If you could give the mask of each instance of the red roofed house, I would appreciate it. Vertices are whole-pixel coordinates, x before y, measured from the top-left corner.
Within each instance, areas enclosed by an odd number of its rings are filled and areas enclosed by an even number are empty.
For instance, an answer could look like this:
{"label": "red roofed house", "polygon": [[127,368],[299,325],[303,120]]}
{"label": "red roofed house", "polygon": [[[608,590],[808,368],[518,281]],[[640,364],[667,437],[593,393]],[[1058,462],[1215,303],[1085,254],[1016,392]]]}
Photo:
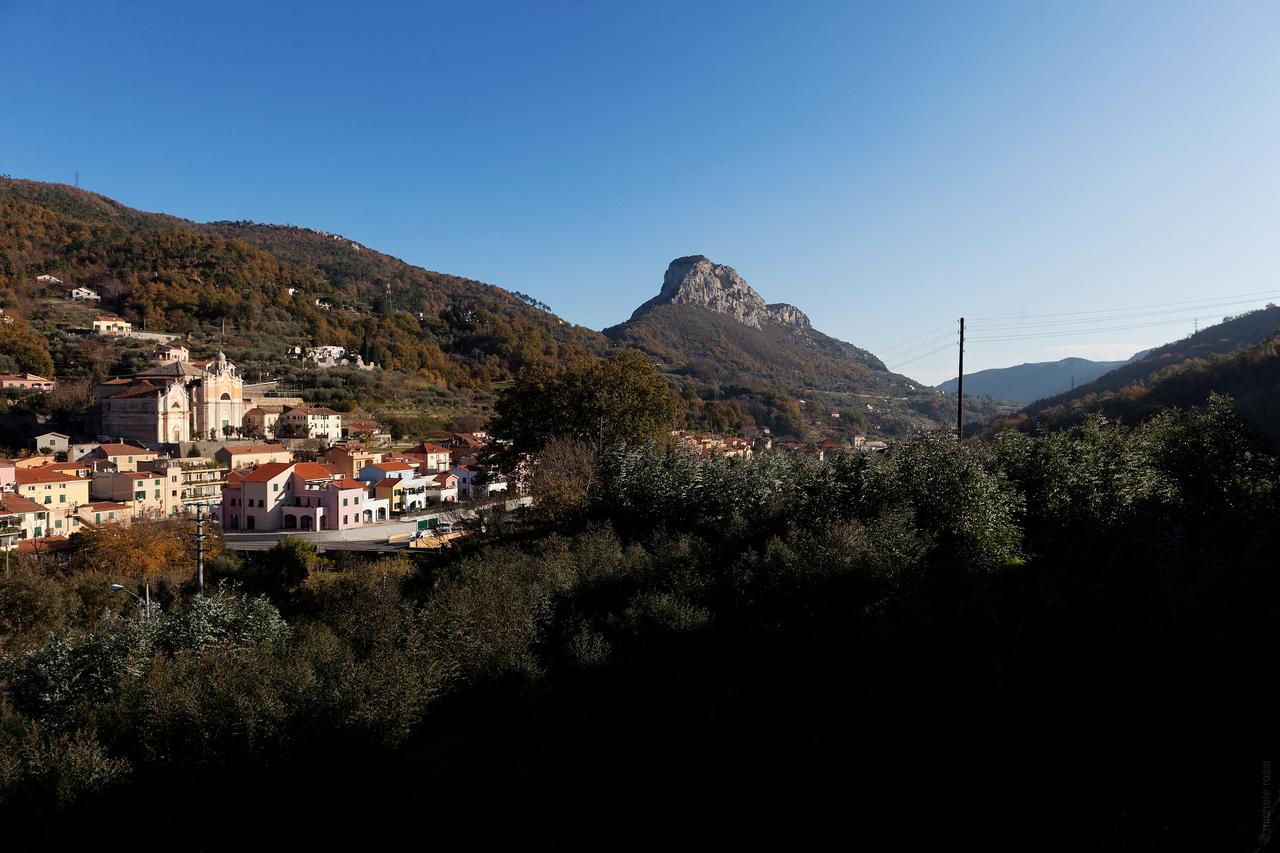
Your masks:
{"label": "red roofed house", "polygon": [[108,315],[99,315],[93,322],[93,330],[96,334],[112,336],[127,335],[132,331],[131,323],[121,318]]}
{"label": "red roofed house", "polygon": [[318,463],[303,462],[299,463],[270,463],[231,475],[223,491],[222,514],[224,530],[345,530],[375,520],[373,507],[367,506],[367,491],[364,483],[347,479],[331,466]]}
{"label": "red roofed house", "polygon": [[15,494],[0,493],[0,549],[7,550],[16,546],[20,541],[48,536],[48,509],[43,505]]}
{"label": "red roofed house", "polygon": [[335,445],[324,452],[321,456],[327,463],[333,466],[347,477],[353,479],[358,479],[358,472],[366,466],[380,462],[383,458],[382,452],[369,450],[357,444],[347,444],[343,445]]}
{"label": "red roofed house", "polygon": [[18,495],[43,506],[48,512],[48,527],[55,534],[64,534],[72,532],[79,528],[79,519],[76,513],[76,507],[89,502],[89,489],[90,481],[41,467],[37,468],[19,468],[15,472],[15,490]]}
{"label": "red roofed house", "polygon": [[458,498],[458,479],[456,475],[450,472],[441,472],[431,476],[426,495],[429,500],[440,503],[451,502],[456,502]]}
{"label": "red roofed house", "polygon": [[277,433],[297,437],[316,438],[336,440],[342,437],[341,415],[334,410],[322,407],[311,407],[304,406],[288,408],[283,412],[277,422]]}
{"label": "red roofed house", "polygon": [[121,471],[96,473],[92,481],[92,494],[95,501],[105,501],[132,504],[133,516],[140,518],[164,518],[178,515],[182,510],[182,504],[176,488],[164,473],[153,471]]}
{"label": "red roofed house", "polygon": [[0,389],[11,390],[47,392],[53,390],[56,385],[56,381],[29,373],[21,374],[0,374]]}
{"label": "red roofed house", "polygon": [[401,456],[421,462],[420,470],[426,473],[437,473],[448,470],[451,465],[451,454],[449,448],[427,442],[423,442],[400,454]]}
{"label": "red roofed house", "polygon": [[255,465],[262,465],[273,462],[287,463],[293,461],[293,452],[281,444],[259,444],[225,445],[214,452],[214,458],[220,463],[234,469]]}
{"label": "red roofed house", "polygon": [[72,461],[99,460],[104,460],[113,464],[119,472],[136,471],[140,462],[150,462],[158,458],[160,454],[156,452],[136,445],[121,443],[105,443],[97,446],[79,459]]}
{"label": "red roofed house", "polygon": [[224,530],[276,530],[282,527],[282,508],[291,496],[290,483],[294,462],[270,462],[249,470],[230,475],[227,484],[222,490],[221,521]]}

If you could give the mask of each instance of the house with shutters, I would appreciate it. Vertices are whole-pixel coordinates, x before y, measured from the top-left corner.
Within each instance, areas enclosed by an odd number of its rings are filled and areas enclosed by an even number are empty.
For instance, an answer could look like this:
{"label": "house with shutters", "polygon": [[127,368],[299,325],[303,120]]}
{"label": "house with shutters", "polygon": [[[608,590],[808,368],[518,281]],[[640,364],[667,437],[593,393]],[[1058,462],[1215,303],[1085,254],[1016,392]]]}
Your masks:
{"label": "house with shutters", "polygon": [[383,458],[383,452],[369,450],[358,444],[339,444],[327,449],[321,456],[326,463],[333,466],[347,477],[353,479],[359,479],[359,471],[368,466],[381,462]]}
{"label": "house with shutters", "polygon": [[90,481],[43,467],[18,467],[15,472],[15,493],[44,507],[48,514],[48,528],[47,533],[65,535],[78,530],[80,522],[76,512],[77,507],[90,501]]}
{"label": "house with shutters", "polygon": [[19,495],[7,493],[0,493],[0,550],[8,550],[17,546],[19,542],[48,536],[49,526],[48,518],[49,512],[47,507]]}
{"label": "house with shutters", "polygon": [[133,444],[111,442],[99,444],[83,456],[73,461],[81,462],[96,460],[108,461],[117,471],[125,472],[138,470],[139,464],[156,460],[160,456],[158,452]]}
{"label": "house with shutters", "polygon": [[276,422],[276,435],[287,435],[291,437],[324,439],[334,441],[342,438],[342,426],[340,413],[325,407],[300,406],[285,409]]}
{"label": "house with shutters", "polygon": [[91,487],[91,495],[94,501],[102,501],[132,504],[132,516],[138,518],[161,519],[175,516],[181,513],[183,508],[179,497],[180,485],[170,482],[166,474],[154,471],[121,471],[117,472],[102,472],[94,475]]}
{"label": "house with shutters", "polygon": [[95,334],[106,336],[126,336],[132,332],[132,323],[121,318],[108,315],[99,315],[93,322],[92,327]]}
{"label": "house with shutters", "polygon": [[0,374],[0,389],[16,391],[50,392],[56,387],[56,381],[30,373],[20,374]]}

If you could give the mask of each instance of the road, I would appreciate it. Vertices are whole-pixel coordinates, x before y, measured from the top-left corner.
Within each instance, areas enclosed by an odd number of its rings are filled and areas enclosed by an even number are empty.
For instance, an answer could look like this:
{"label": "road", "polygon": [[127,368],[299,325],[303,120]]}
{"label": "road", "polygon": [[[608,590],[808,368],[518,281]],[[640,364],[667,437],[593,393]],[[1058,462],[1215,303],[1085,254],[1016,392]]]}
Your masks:
{"label": "road", "polygon": [[[419,522],[431,518],[447,519],[453,521],[475,517],[477,510],[488,509],[496,504],[488,504],[475,508],[464,505],[362,526],[341,531],[335,530],[306,531],[293,529],[273,531],[223,531],[224,544],[228,550],[247,551],[268,550],[285,537],[301,538],[314,544],[319,551],[334,550],[389,552],[406,550],[407,536],[417,530]],[[526,496],[506,501],[502,506],[509,510],[530,505],[533,498]],[[390,541],[394,536],[399,541]]]}

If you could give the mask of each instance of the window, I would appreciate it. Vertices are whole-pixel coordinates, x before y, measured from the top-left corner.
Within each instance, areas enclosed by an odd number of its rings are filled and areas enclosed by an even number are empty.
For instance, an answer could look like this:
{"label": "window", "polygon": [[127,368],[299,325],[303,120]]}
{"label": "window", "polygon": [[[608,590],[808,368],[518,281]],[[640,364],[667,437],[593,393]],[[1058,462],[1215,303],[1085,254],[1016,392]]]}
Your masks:
{"label": "window", "polygon": [[157,500],[161,499],[161,494],[162,494],[160,489],[156,489],[154,492],[154,496]]}
{"label": "window", "polygon": [[279,484],[277,483],[273,483],[272,486],[272,491],[274,492],[278,492],[279,490]]}
{"label": "window", "polygon": [[52,503],[52,496],[48,495],[47,494],[44,498],[44,504],[48,505]]}
{"label": "window", "polygon": [[60,494],[59,497],[59,503],[66,503],[66,495],[64,494]]}
{"label": "window", "polygon": [[343,523],[344,525],[349,523],[349,516],[347,515],[343,515]]}
{"label": "window", "polygon": [[343,505],[344,507],[349,505],[349,499],[345,498],[343,500]]}
{"label": "window", "polygon": [[61,529],[62,527],[62,521],[63,520],[59,519],[55,521],[55,528],[57,529]]}

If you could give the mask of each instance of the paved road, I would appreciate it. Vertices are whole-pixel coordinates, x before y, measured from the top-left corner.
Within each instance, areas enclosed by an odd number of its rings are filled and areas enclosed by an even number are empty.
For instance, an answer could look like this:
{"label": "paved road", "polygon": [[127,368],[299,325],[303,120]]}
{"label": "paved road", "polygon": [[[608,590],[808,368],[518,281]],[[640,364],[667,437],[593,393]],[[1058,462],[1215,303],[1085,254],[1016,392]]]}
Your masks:
{"label": "paved road", "polygon": [[[461,505],[454,508],[434,511],[385,522],[379,522],[342,531],[330,530],[311,531],[293,530],[238,532],[224,531],[224,541],[226,549],[242,551],[268,550],[284,537],[302,538],[315,544],[318,550],[397,551],[406,550],[407,535],[416,531],[420,521],[434,517],[454,521],[475,516],[477,509]],[[526,496],[506,501],[504,505],[507,510],[528,506],[533,498]],[[491,505],[485,505],[478,509],[488,509]],[[398,541],[388,541],[397,536]]]}

